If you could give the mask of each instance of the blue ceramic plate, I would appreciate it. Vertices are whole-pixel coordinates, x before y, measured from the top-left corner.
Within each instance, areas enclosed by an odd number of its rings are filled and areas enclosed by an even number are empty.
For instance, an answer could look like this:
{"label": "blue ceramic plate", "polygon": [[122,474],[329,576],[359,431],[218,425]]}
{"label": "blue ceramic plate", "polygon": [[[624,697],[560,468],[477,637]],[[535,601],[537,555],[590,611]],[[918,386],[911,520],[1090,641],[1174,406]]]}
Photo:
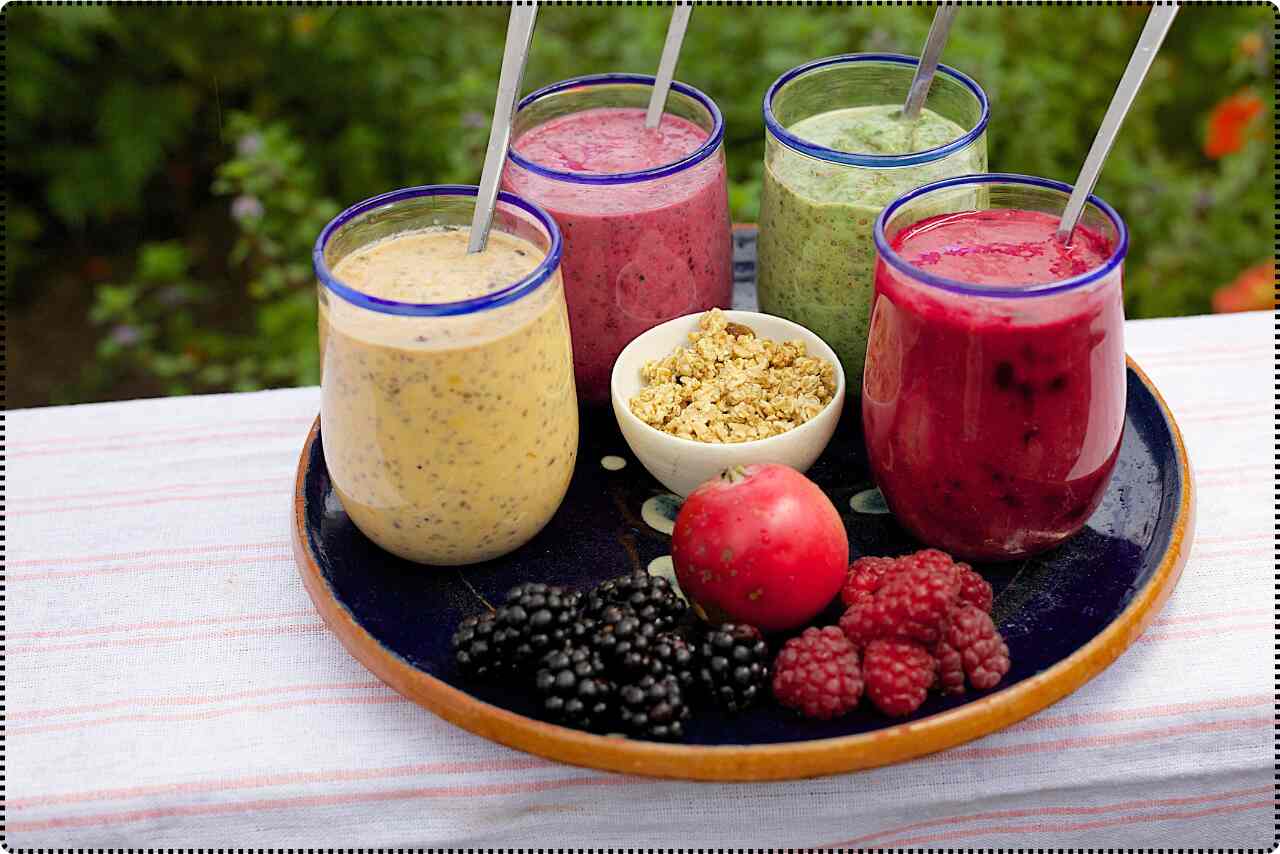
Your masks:
{"label": "blue ceramic plate", "polygon": [[[579,459],[567,498],[548,526],[529,544],[505,558],[463,569],[422,567],[384,553],[354,528],[331,487],[316,423],[300,460],[295,501],[295,548],[304,580],[319,612],[357,658],[398,691],[467,729],[540,755],[600,768],[696,779],[775,779],[837,772],[893,762],[954,745],[1008,725],[1064,696],[1107,666],[1147,626],[1175,584],[1192,537],[1192,484],[1178,429],[1155,389],[1131,362],[1128,374],[1128,407],[1121,451],[1106,498],[1081,533],[1050,553],[1012,564],[977,566],[995,589],[994,617],[1009,646],[1013,668],[996,690],[948,698],[932,693],[922,708],[908,719],[888,719],[865,703],[853,714],[827,723],[804,720],[771,703],[736,718],[706,711],[690,724],[684,745],[665,745],[590,735],[533,720],[534,705],[526,693],[503,686],[476,685],[459,677],[448,643],[456,623],[498,601],[518,581],[537,580],[583,589],[636,568],[669,573],[669,520],[678,506],[631,456],[609,410],[583,411]],[[807,475],[822,486],[844,517],[852,556],[894,554],[920,548],[888,515],[869,477],[859,424],[848,408],[834,439]],[[833,624],[840,611],[834,607],[818,624]]]}

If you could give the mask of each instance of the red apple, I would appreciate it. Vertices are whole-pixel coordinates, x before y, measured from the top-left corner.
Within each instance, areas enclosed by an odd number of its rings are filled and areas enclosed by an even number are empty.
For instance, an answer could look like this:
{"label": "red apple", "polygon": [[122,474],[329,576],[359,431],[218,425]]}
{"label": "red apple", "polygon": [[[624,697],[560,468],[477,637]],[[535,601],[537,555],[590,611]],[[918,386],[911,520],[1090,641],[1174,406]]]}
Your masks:
{"label": "red apple", "polygon": [[699,486],[688,496],[675,520],[671,554],[680,588],[712,618],[751,624],[767,631],[791,629],[811,620],[836,597],[848,573],[849,557],[847,535],[839,513],[819,487],[794,469],[776,463],[733,468]]}

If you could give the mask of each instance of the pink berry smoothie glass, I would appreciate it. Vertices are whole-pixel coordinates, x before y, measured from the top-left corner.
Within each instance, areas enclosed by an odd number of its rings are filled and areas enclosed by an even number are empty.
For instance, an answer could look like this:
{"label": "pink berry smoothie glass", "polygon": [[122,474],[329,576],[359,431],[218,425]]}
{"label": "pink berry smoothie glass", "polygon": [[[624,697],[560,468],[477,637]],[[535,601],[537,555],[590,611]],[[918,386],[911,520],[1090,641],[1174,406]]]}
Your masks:
{"label": "pink berry smoothie glass", "polygon": [[732,296],[732,251],[721,112],[711,99],[693,87],[673,82],[659,129],[644,129],[643,120],[654,77],[634,74],[602,74],[565,80],[529,94],[518,105],[510,154],[503,176],[503,187],[542,206],[553,215],[564,237],[563,271],[573,343],[575,374],[580,398],[594,403],[608,400],[612,366],[621,350],[640,333],[671,318],[716,307],[729,308]]}
{"label": "pink berry smoothie glass", "polygon": [[1103,498],[1119,450],[1125,410],[1122,280],[1128,237],[1124,222],[1110,206],[1093,195],[1068,247],[1057,240],[1054,233],[1071,189],[1070,185],[1016,174],[967,175],[929,184],[898,197],[876,220],[874,236],[878,257],[862,401],[863,422],[872,472],[898,522],[923,542],[971,560],[1008,560],[1048,550],[1080,530]]}

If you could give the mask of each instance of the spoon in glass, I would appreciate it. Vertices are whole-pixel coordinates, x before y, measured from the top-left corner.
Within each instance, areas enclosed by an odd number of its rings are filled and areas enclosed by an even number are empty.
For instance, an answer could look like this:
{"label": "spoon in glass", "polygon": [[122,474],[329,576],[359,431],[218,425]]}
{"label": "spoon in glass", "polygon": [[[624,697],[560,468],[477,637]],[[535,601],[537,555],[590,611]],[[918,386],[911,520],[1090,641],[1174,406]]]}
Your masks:
{"label": "spoon in glass", "polygon": [[512,4],[488,144],[476,200],[467,252],[471,254],[484,251],[492,224],[501,174],[507,158],[517,96],[520,91],[530,49],[537,10],[537,0],[526,0]]}
{"label": "spoon in glass", "polygon": [[1179,9],[1177,2],[1166,5],[1156,5],[1152,9],[1127,67],[1120,81],[1080,172],[1062,215],[1056,236],[1064,244],[1070,244],[1072,234],[1083,212],[1087,198],[1092,193],[1113,143],[1145,77]]}
{"label": "spoon in glass", "polygon": [[958,11],[958,6],[943,4],[938,7],[930,27],[900,118],[913,122],[919,115],[927,96],[952,24]]}
{"label": "spoon in glass", "polygon": [[672,14],[646,114],[645,127],[652,130],[659,126],[678,60],[680,51],[691,14],[692,6],[678,2],[673,8]]}

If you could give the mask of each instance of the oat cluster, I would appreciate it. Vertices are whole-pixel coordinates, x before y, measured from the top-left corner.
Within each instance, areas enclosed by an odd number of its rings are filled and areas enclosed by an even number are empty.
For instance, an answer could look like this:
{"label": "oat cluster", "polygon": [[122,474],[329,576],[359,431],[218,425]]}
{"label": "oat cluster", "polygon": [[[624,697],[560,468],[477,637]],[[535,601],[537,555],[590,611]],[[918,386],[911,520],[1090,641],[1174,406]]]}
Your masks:
{"label": "oat cluster", "polygon": [[677,437],[713,443],[735,443],[771,437],[786,432],[815,417],[831,400],[837,387],[832,363],[807,354],[802,340],[779,342],[757,336],[748,326],[730,322],[721,310],[713,309],[700,317],[698,330],[690,334],[690,347],[678,349],[666,358],[647,362],[640,373],[647,385],[629,401],[630,410],[645,423]]}

